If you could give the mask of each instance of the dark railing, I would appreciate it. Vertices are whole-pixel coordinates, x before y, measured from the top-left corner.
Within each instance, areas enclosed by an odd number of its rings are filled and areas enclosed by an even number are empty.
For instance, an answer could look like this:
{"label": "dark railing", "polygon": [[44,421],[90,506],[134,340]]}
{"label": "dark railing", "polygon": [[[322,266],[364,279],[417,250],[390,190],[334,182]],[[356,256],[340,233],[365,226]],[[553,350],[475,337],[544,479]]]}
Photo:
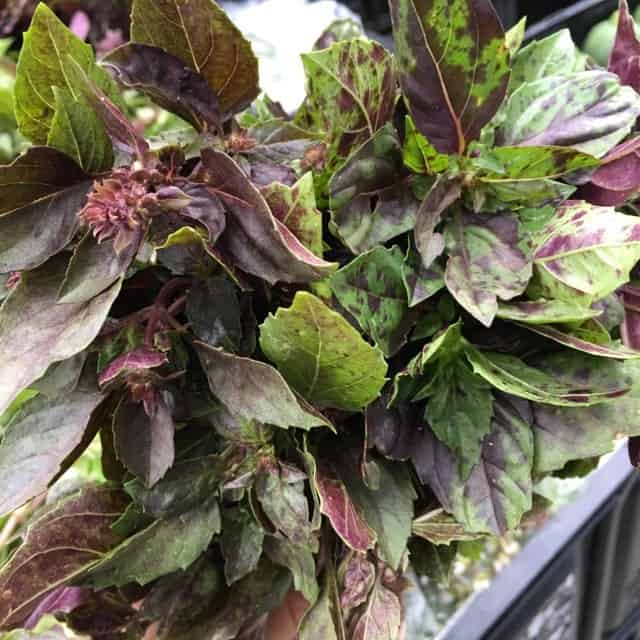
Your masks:
{"label": "dark railing", "polygon": [[481,592],[459,611],[439,637],[439,640],[640,640],[640,473],[631,467],[624,446],[588,480],[585,488],[574,502],[564,507],[540,529],[523,549],[485,591]]}

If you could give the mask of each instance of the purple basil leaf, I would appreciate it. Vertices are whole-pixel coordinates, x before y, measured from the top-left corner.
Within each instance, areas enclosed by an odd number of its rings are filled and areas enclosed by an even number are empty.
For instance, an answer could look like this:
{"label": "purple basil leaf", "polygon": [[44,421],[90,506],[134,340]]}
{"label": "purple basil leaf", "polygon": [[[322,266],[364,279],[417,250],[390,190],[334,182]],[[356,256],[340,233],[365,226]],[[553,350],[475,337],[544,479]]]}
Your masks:
{"label": "purple basil leaf", "polygon": [[103,398],[97,388],[94,372],[86,371],[79,385],[69,393],[50,399],[41,394],[25,403],[7,426],[0,444],[0,515],[9,513],[27,501],[43,492],[58,474],[65,461],[81,442],[93,411]]}
{"label": "purple basil leaf", "polygon": [[365,603],[374,584],[376,575],[375,567],[367,558],[365,554],[361,553],[356,553],[346,557],[340,568],[340,573],[343,574],[341,594],[340,595],[340,604],[345,614]]}
{"label": "purple basil leaf", "polygon": [[50,147],[33,146],[15,160],[12,164],[0,166],[0,214],[4,214],[21,208],[47,196],[51,196],[87,179],[86,175],[74,161],[64,154]]}
{"label": "purple basil leaf", "polygon": [[400,600],[396,594],[383,583],[382,578],[378,576],[373,586],[366,605],[360,612],[356,613],[354,618],[351,622],[352,626],[349,637],[355,640],[391,640],[400,637],[403,612]]}
{"label": "purple basil leaf", "polygon": [[145,346],[142,346],[126,352],[112,360],[100,373],[98,380],[101,388],[116,380],[125,376],[130,373],[144,372],[144,371],[162,366],[168,362],[166,354],[160,352]]}
{"label": "purple basil leaf", "polygon": [[211,391],[227,408],[235,416],[250,421],[254,420],[283,428],[295,427],[307,430],[314,427],[330,426],[328,420],[292,391],[278,371],[269,365],[258,361],[229,354],[220,349],[215,349],[203,343],[195,344],[208,379]]}
{"label": "purple basil leaf", "polygon": [[78,244],[75,249],[60,289],[59,300],[60,304],[73,303],[86,303],[104,291],[119,279],[124,276],[138,250],[138,242],[133,242],[123,249],[120,253],[116,253],[113,240],[108,240],[98,243],[89,231]]}
{"label": "purple basil leaf", "polygon": [[267,187],[275,183],[280,183],[285,185],[292,186],[296,181],[296,173],[292,168],[269,161],[257,160],[253,160],[249,155],[251,181],[257,186],[261,188]]}
{"label": "purple basil leaf", "polygon": [[169,408],[162,394],[157,391],[149,416],[143,404],[124,399],[114,414],[113,425],[116,453],[121,462],[148,487],[152,487],[163,477],[174,462],[174,422]]}
{"label": "purple basil leaf", "polygon": [[31,614],[24,624],[24,629],[34,629],[43,615],[50,614],[55,615],[61,613],[68,613],[87,602],[90,593],[85,589],[77,587],[59,587],[42,599],[36,608]]}
{"label": "purple basil leaf", "polygon": [[439,177],[421,204],[418,210],[414,232],[416,247],[422,258],[422,265],[425,269],[429,269],[435,260],[444,251],[444,239],[442,235],[434,231],[440,222],[443,213],[458,200],[461,194],[462,186],[459,180]]}
{"label": "purple basil leaf", "polygon": [[208,189],[220,199],[226,211],[227,222],[225,231],[220,237],[216,248],[225,256],[229,257],[236,266],[273,284],[278,281],[291,282],[309,282],[322,279],[334,269],[334,265],[317,257],[304,247],[288,229],[274,217],[263,197],[238,166],[227,154],[211,149],[205,149],[202,153],[202,163],[195,176],[197,180],[206,184]]}
{"label": "purple basil leaf", "polygon": [[232,115],[246,108],[259,94],[258,77],[258,62],[252,51],[251,44],[241,34],[222,8],[210,0],[191,0],[187,2],[177,2],[173,0],[134,0],[131,15],[131,40],[136,43],[160,47],[183,62],[187,66],[202,76],[218,99],[220,111],[224,114]]}
{"label": "purple basil leaf", "polygon": [[431,488],[445,510],[451,513],[471,532],[484,532],[501,535],[518,525],[523,514],[531,508],[533,484],[531,474],[533,459],[533,438],[531,430],[532,417],[528,402],[502,394],[495,394],[494,413],[491,432],[484,438],[480,460],[474,467],[467,481],[463,482],[458,473],[458,462],[451,451],[427,430],[427,445],[421,449],[420,459],[416,464],[419,474]]}
{"label": "purple basil leaf", "polygon": [[183,61],[160,48],[142,44],[128,43],[112,51],[102,62],[115,76],[124,87],[135,89],[148,95],[156,104],[176,114],[193,125],[199,131],[221,131],[222,124],[217,97],[202,76],[185,65]]}
{"label": "purple basil leaf", "polygon": [[534,418],[533,430],[535,441],[535,473],[544,473],[563,468],[569,461],[589,458],[605,454],[612,449],[614,440],[625,435],[637,437],[640,433],[637,417],[640,406],[640,396],[633,386],[639,371],[639,363],[635,360],[618,361],[587,356],[574,352],[558,353],[547,361],[546,366],[549,372],[578,387],[598,386],[621,387],[626,384],[629,392],[612,402],[604,402],[588,407],[555,407],[533,403]]}
{"label": "purple basil leaf", "polygon": [[402,267],[402,277],[407,294],[410,309],[427,300],[444,288],[444,273],[442,267],[437,263],[432,264],[430,268],[425,269],[423,265],[421,256],[412,247],[408,252]]}
{"label": "purple basil leaf", "polygon": [[616,36],[609,60],[608,67],[609,71],[617,74],[623,84],[630,86],[640,92],[640,42],[636,34],[634,21],[630,13],[627,0],[620,0],[619,4],[618,21]]}
{"label": "purple basil leaf", "polygon": [[315,482],[320,499],[321,511],[329,520],[335,532],[349,548],[364,553],[373,548],[376,541],[376,534],[369,526],[363,515],[352,500],[343,482],[332,473],[327,470],[319,469],[315,475]]}
{"label": "purple basil leaf", "polygon": [[498,310],[498,299],[510,300],[524,292],[532,275],[532,263],[519,247],[521,242],[519,224],[516,216],[479,214],[462,214],[458,213],[447,229],[450,248],[445,274],[445,284],[458,303],[485,326],[490,327]]}
{"label": "purple basil leaf", "polygon": [[219,197],[204,185],[192,183],[187,185],[183,190],[191,199],[188,205],[180,211],[180,215],[184,217],[197,222],[204,226],[207,231],[211,245],[215,245],[220,236],[224,232],[226,225],[226,218],[225,209]]}
{"label": "purple basil leaf", "polygon": [[555,146],[570,147],[599,158],[604,156],[630,132],[640,112],[640,99],[633,89],[622,86],[615,75],[601,70],[594,70],[565,75],[554,75],[522,86],[511,95],[504,106],[504,117],[496,132],[496,143],[500,146]]}
{"label": "purple basil leaf", "polygon": [[306,475],[296,468],[277,461],[273,459],[264,459],[257,473],[254,488],[255,495],[263,511],[273,526],[295,544],[303,545],[310,543],[312,532],[310,518],[309,505],[305,492],[305,483]]}
{"label": "purple basil leaf", "polygon": [[61,256],[52,259],[35,271],[23,273],[19,284],[0,309],[0,353],[4,354],[0,365],[0,415],[22,389],[41,377],[51,364],[67,359],[82,351],[93,342],[101,328],[113,303],[121,290],[119,282],[89,302],[78,304],[58,304],[57,300],[59,287],[67,267],[66,259]]}
{"label": "purple basil leaf", "polygon": [[77,231],[79,224],[78,213],[86,201],[87,195],[91,188],[91,181],[83,181],[0,216],[0,273],[32,269],[38,267],[51,257],[57,254],[68,245]]}
{"label": "purple basil leaf", "polygon": [[144,158],[149,149],[148,144],[121,110],[96,84],[86,73],[83,69],[71,56],[67,56],[66,65],[66,72],[72,79],[74,86],[78,88],[102,122],[108,134],[113,141],[123,152],[136,157],[140,160]]}
{"label": "purple basil leaf", "polygon": [[398,568],[405,550],[410,533],[413,516],[413,505],[416,494],[406,465],[384,461],[378,463],[380,478],[378,490],[371,489],[363,483],[357,456],[344,447],[335,447],[336,470],[355,506],[363,516],[365,521],[377,536],[377,556],[393,568]]}
{"label": "purple basil leaf", "polygon": [[624,307],[624,315],[623,322],[620,328],[621,332],[621,336],[624,344],[632,349],[640,349],[640,291],[636,286],[628,285],[622,288],[622,299]]}
{"label": "purple basil leaf", "polygon": [[54,590],[69,583],[120,542],[120,537],[112,530],[112,525],[121,514],[127,503],[125,494],[121,490],[102,486],[88,489],[58,503],[29,526],[23,543],[0,573],[0,587],[7,596],[0,601],[0,629],[11,629],[22,625],[45,597]]}
{"label": "purple basil leaf", "polygon": [[544,325],[531,326],[523,323],[518,323],[522,326],[527,328],[531,331],[572,349],[593,355],[605,358],[622,359],[627,359],[640,358],[640,350],[626,347],[617,343],[605,344],[597,344],[585,340],[560,330],[552,326]]}
{"label": "purple basil leaf", "polygon": [[476,139],[485,125],[491,120],[503,101],[509,81],[509,52],[506,45],[502,25],[489,0],[457,0],[447,3],[430,0],[392,0],[390,4],[401,84],[409,111],[417,128],[441,154],[463,153],[468,143]]}
{"label": "purple basil leaf", "polygon": [[257,568],[262,552],[265,533],[262,527],[247,508],[240,506],[223,509],[223,524],[221,540],[221,547],[224,558],[224,567],[227,584],[231,585],[251,573]]}
{"label": "purple basil leaf", "polygon": [[397,136],[391,125],[387,125],[378,131],[373,137],[354,152],[343,167],[333,175],[329,185],[332,230],[353,253],[362,253],[414,228],[419,203],[413,193],[408,179],[403,177],[402,155]]}

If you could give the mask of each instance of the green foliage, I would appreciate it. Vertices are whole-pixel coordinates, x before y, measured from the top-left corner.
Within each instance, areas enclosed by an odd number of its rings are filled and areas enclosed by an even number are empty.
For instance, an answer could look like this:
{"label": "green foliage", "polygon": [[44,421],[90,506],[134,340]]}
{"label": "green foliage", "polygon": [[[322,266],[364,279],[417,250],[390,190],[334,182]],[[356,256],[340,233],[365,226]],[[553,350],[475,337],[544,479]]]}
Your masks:
{"label": "green foliage", "polygon": [[[258,66],[249,44],[214,0],[132,0],[131,40],[100,59],[43,4],[37,6],[15,69],[0,56],[0,156],[5,157],[4,136],[12,138],[0,173],[0,512],[7,527],[0,572],[0,630],[32,638],[19,628],[58,613],[71,628],[103,636],[142,639],[152,629],[159,639],[246,638],[263,634],[268,614],[293,598],[305,598],[298,622],[301,639],[396,640],[402,627],[402,575],[410,561],[417,572],[444,579],[458,550],[516,528],[532,506],[534,482],[551,473],[590,469],[621,435],[638,436],[640,354],[639,226],[634,201],[640,189],[639,139],[631,134],[640,110],[640,46],[624,1],[609,70],[592,69],[565,31],[523,46],[524,22],[505,35],[489,0],[391,0],[395,56],[348,24],[333,24],[303,59],[308,96],[293,118],[258,90]],[[63,498],[71,467],[84,488]],[[20,156],[16,126],[33,143]]]}

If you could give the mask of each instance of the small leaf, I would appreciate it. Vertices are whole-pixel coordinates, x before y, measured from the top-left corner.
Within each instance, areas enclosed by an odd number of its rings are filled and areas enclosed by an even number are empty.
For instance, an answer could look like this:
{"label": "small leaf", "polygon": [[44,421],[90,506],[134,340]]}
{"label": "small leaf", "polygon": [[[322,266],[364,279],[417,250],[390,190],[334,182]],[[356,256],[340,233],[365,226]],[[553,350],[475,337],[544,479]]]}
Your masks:
{"label": "small leaf", "polygon": [[264,424],[269,424],[283,428],[295,427],[307,430],[315,427],[330,426],[329,421],[293,393],[277,370],[270,366],[261,362],[229,354],[219,349],[214,349],[203,343],[196,343],[196,348],[207,376],[212,393],[222,402],[233,415],[246,420],[255,420]]}
{"label": "small leaf", "polygon": [[174,462],[174,422],[166,402],[159,395],[154,403],[152,415],[148,415],[142,403],[125,400],[119,405],[114,415],[113,427],[115,447],[117,456],[127,469],[143,481],[147,487],[151,487],[161,479]]}
{"label": "small leaf", "polygon": [[231,585],[251,573],[257,568],[263,549],[264,531],[262,527],[246,508],[240,506],[223,509],[223,523],[221,541],[221,546],[224,559],[224,567],[227,584]]}
{"label": "small leaf", "polygon": [[394,640],[399,637],[402,618],[402,607],[398,596],[384,585],[379,576],[375,582],[367,603],[365,607],[354,623],[350,637],[354,640]]}
{"label": "small leaf", "polygon": [[535,291],[546,297],[575,302],[582,296],[585,306],[608,295],[630,279],[630,271],[640,258],[640,224],[636,217],[617,212],[612,208],[598,207],[582,202],[570,202],[558,209],[555,216],[544,229],[541,235],[543,240],[534,252],[536,279]]}
{"label": "small leaf", "polygon": [[432,264],[428,269],[424,267],[421,257],[415,250],[410,249],[406,256],[402,266],[402,278],[408,298],[410,308],[415,307],[433,296],[445,287],[444,278],[444,273],[442,267],[436,263]]}
{"label": "small leaf", "polygon": [[309,606],[313,606],[319,597],[319,589],[316,577],[316,565],[312,551],[306,544],[300,545],[295,545],[285,539],[278,536],[270,536],[265,539],[265,552],[271,561],[278,565],[288,568],[293,577],[294,589],[303,595]]}
{"label": "small leaf", "polygon": [[340,603],[345,617],[350,611],[355,609],[366,603],[373,587],[376,577],[376,571],[375,567],[363,553],[355,553],[347,556],[339,568],[339,574],[341,577],[342,587],[340,597]]}
{"label": "small leaf", "polygon": [[389,250],[379,246],[359,256],[334,274],[330,280],[331,289],[340,303],[357,321],[363,331],[368,334],[387,356],[395,354],[406,341],[406,336],[412,326],[402,274],[403,256],[399,248],[395,246]]}
{"label": "small leaf", "polygon": [[598,158],[603,156],[629,134],[640,112],[640,98],[630,87],[622,87],[615,75],[602,71],[593,70],[567,75],[553,76],[523,85],[509,97],[504,110],[505,119],[496,132],[496,143],[500,146],[544,146],[551,145],[570,147]]}
{"label": "small leaf", "polygon": [[117,80],[125,87],[143,92],[161,107],[181,117],[200,131],[210,130],[216,131],[221,128],[221,115],[218,108],[218,99],[203,76],[186,66],[181,59],[157,47],[134,43],[128,43],[112,51],[101,63],[114,74]]}
{"label": "small leaf", "polygon": [[335,627],[332,615],[332,605],[329,588],[326,585],[319,598],[313,607],[309,611],[301,623],[299,631],[299,640],[315,640],[321,638],[324,640],[339,640]]}
{"label": "small leaf", "polygon": [[398,137],[390,124],[381,129],[350,156],[344,166],[333,175],[329,184],[331,217],[331,229],[354,254],[362,253],[414,228],[419,202],[412,192],[410,182],[402,177],[402,158]]}
{"label": "small leaf", "polygon": [[121,586],[134,582],[144,586],[161,576],[189,567],[205,550],[214,535],[220,531],[221,525],[219,506],[216,499],[212,498],[195,508],[185,513],[156,521],[148,527],[129,538],[113,550],[83,577],[82,584],[93,589],[103,589],[110,586]]}
{"label": "small leaf", "polygon": [[103,387],[117,380],[121,381],[127,374],[140,372],[162,366],[168,362],[166,354],[155,350],[145,346],[141,346],[130,351],[123,353],[112,360],[100,371],[99,378],[99,385]]}
{"label": "small leaf", "polygon": [[0,600],[0,628],[5,629],[21,626],[44,597],[57,587],[67,584],[101,559],[106,553],[121,541],[110,527],[121,514],[126,505],[126,496],[118,489],[98,487],[85,490],[58,503],[31,524],[22,544],[0,573],[0,587],[5,597]]}
{"label": "small leaf", "polygon": [[331,407],[354,411],[360,410],[378,396],[384,383],[387,366],[380,351],[366,343],[357,331],[343,318],[310,293],[299,291],[289,309],[279,308],[275,315],[269,315],[260,328],[260,344],[265,356],[275,363],[291,386],[313,403],[321,407]]}
{"label": "small leaf", "polygon": [[274,216],[281,222],[301,241],[303,245],[317,256],[322,257],[323,252],[322,229],[322,213],[317,209],[312,172],[307,172],[292,187],[276,182],[262,189],[262,193]]}
{"label": "small leaf", "polygon": [[516,297],[525,291],[532,273],[531,261],[518,246],[521,240],[518,220],[512,216],[495,216],[472,214],[458,214],[448,228],[449,257],[445,273],[446,286],[457,302],[485,326],[490,327],[498,310],[498,299],[509,300]]}
{"label": "small leaf", "polygon": [[436,227],[441,221],[443,213],[460,198],[462,186],[458,179],[449,179],[443,176],[438,178],[420,205],[418,210],[414,232],[416,247],[422,258],[422,266],[427,269],[431,267],[435,260],[444,251],[444,239],[441,234],[435,232]]}
{"label": "small leaf", "polygon": [[513,61],[509,89],[510,94],[523,85],[548,77],[585,71],[587,64],[587,56],[580,51],[573,41],[571,33],[568,29],[562,29],[549,36],[529,43],[518,52]]}
{"label": "small leaf", "polygon": [[[640,351],[635,349],[629,349],[617,341],[607,344],[597,344],[560,330],[551,326],[537,325],[526,327],[531,331],[565,346],[571,349],[575,349],[579,351],[604,358],[623,359],[631,359],[640,358]],[[523,322],[521,326],[526,326]]]}
{"label": "small leaf", "polygon": [[348,453],[336,451],[339,461],[337,471],[354,503],[363,515],[366,522],[377,534],[377,552],[380,558],[393,568],[398,568],[405,550],[410,533],[413,516],[413,505],[416,495],[406,466],[379,461],[380,481],[378,490],[372,490],[365,485],[360,474],[359,463]]}
{"label": "small leaf", "polygon": [[259,469],[256,477],[254,489],[256,496],[265,514],[274,527],[288,538],[295,544],[301,545],[310,544],[311,530],[309,506],[305,492],[305,474],[294,467],[272,460],[265,460]]}
{"label": "small leaf", "polygon": [[67,267],[65,258],[57,256],[35,271],[23,273],[19,284],[0,309],[0,353],[4,354],[0,367],[0,415],[18,394],[23,389],[43,375],[51,364],[67,359],[84,350],[94,339],[102,327],[112,304],[120,291],[120,281],[88,303],[76,304],[57,304],[59,286]]}
{"label": "small leaf", "polygon": [[95,113],[85,100],[77,100],[68,89],[54,87],[54,113],[47,139],[47,145],[64,153],[70,157],[88,174],[94,174],[109,169],[113,166],[114,156],[111,142],[103,126],[97,126]]}
{"label": "small leaf", "polygon": [[535,325],[542,325],[550,323],[567,323],[580,322],[600,316],[602,312],[598,310],[574,304],[569,301],[541,299],[534,301],[513,302],[509,304],[500,304],[496,316],[500,318]]}
{"label": "small leaf", "polygon": [[366,39],[354,39],[335,43],[328,48],[301,55],[307,79],[307,99],[305,111],[312,129],[326,132],[331,149],[330,153],[342,158],[347,157],[351,149],[363,143],[391,119],[396,97],[396,78],[391,56],[380,44]]}
{"label": "small leaf", "polygon": [[315,476],[315,482],[320,499],[321,511],[329,520],[334,530],[347,546],[352,549],[364,553],[375,545],[376,536],[367,523],[360,512],[351,499],[344,484],[336,477],[323,471],[318,471]]}
{"label": "small leaf", "polygon": [[150,45],[161,48],[181,60],[204,78],[217,97],[222,113],[231,115],[240,111],[250,104],[258,95],[258,63],[252,51],[250,43],[246,40],[221,8],[211,0],[134,0],[131,17],[131,38],[134,43]]}
{"label": "small leaf", "polygon": [[532,487],[531,470],[533,462],[533,437],[530,426],[532,421],[529,403],[502,395],[496,395],[492,431],[484,439],[481,458],[466,482],[462,481],[458,474],[458,464],[451,452],[434,437],[430,447],[425,447],[420,466],[424,477],[444,508],[463,524],[468,532],[489,533],[501,535],[518,525],[523,514],[532,507]]}
{"label": "small leaf", "polygon": [[81,442],[92,413],[102,399],[95,383],[95,374],[84,376],[82,383],[67,394],[50,399],[40,394],[23,405],[4,431],[0,447],[0,514],[4,515],[14,510],[30,499],[44,491],[59,472],[63,464]]}
{"label": "small leaf", "polygon": [[0,272],[22,271],[36,268],[61,251],[71,242],[79,226],[78,212],[84,204],[91,185],[89,181],[83,181],[0,216]]}
{"label": "small leaf", "polygon": [[503,101],[509,80],[509,55],[499,18],[488,0],[457,0],[450,2],[439,0],[392,0],[390,6],[401,84],[408,108],[417,128],[441,154],[463,153],[467,144],[477,138],[482,128],[491,120]]}
{"label": "small leaf", "polygon": [[636,25],[630,13],[627,0],[620,0],[619,5],[617,32],[609,60],[608,70],[618,75],[622,84],[630,86],[637,91],[640,90],[640,41],[636,33]]}
{"label": "small leaf", "polygon": [[319,258],[305,248],[287,227],[274,217],[258,189],[252,184],[238,165],[227,154],[211,149],[206,149],[202,151],[201,166],[194,179],[207,184],[213,197],[219,198],[227,213],[226,229],[218,241],[217,248],[231,259],[234,265],[273,284],[278,281],[291,282],[309,282],[322,279],[334,269],[334,265]]}
{"label": "small leaf", "polygon": [[412,533],[436,545],[450,545],[452,542],[473,540],[477,539],[478,535],[467,533],[462,525],[456,521],[453,517],[446,513],[441,509],[435,509],[415,519],[412,526]]}
{"label": "small leaf", "polygon": [[119,253],[115,251],[113,240],[107,240],[99,244],[89,231],[76,246],[59,292],[59,302],[63,304],[74,303],[86,303],[104,291],[116,281],[124,276],[132,261],[138,248],[138,243],[133,242]]}

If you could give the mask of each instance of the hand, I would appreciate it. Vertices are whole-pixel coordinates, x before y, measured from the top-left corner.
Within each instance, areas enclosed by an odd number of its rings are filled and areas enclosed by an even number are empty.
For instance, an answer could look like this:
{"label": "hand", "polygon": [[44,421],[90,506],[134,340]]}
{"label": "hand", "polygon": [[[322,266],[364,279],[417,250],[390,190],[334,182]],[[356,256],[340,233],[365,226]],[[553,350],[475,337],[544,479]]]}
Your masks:
{"label": "hand", "polygon": [[294,591],[290,591],[280,607],[272,612],[269,616],[267,627],[266,640],[296,640],[299,624],[308,608],[308,603],[299,592]]}

